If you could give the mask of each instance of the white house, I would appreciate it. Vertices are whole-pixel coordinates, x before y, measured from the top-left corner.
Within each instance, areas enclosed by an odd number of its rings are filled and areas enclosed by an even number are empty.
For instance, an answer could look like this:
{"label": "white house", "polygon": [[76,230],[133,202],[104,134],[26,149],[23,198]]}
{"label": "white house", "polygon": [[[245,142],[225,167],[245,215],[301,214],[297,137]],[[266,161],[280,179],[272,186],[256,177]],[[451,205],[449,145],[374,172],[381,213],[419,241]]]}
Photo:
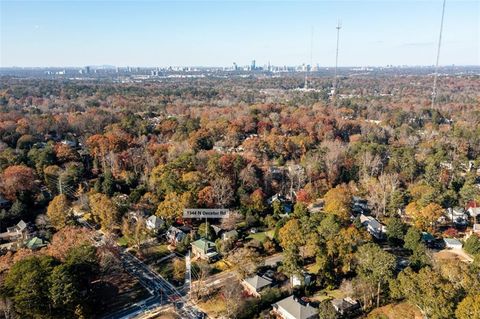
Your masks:
{"label": "white house", "polygon": [[331,300],[331,302],[336,312],[342,316],[344,316],[350,314],[354,312],[360,308],[360,306],[359,302],[349,297],[341,299],[335,299]]}
{"label": "white house", "polygon": [[459,240],[452,238],[444,238],[444,243],[445,241],[446,248],[453,249],[462,249],[462,244]]}
{"label": "white house", "polygon": [[291,276],[290,279],[290,283],[293,289],[294,287],[309,286],[312,282],[312,275],[306,272],[302,272],[301,274],[296,274]]}
{"label": "white house", "polygon": [[448,208],[446,215],[447,218],[455,223],[459,224],[463,224],[467,222],[468,220],[468,216],[465,211],[464,208],[460,207],[455,207],[453,208]]}
{"label": "white house", "polygon": [[480,207],[469,207],[467,210],[468,214],[472,217],[475,218],[480,215]]}
{"label": "white house", "polygon": [[373,236],[378,239],[382,239],[383,238],[386,231],[386,227],[379,222],[373,217],[371,216],[367,216],[361,213],[360,217],[360,221],[362,225],[366,227],[367,231]]}
{"label": "white house", "polygon": [[173,226],[171,226],[167,231],[166,236],[169,243],[175,245],[179,242],[181,242],[187,235],[181,230]]}
{"label": "white house", "polygon": [[318,310],[309,304],[305,304],[292,295],[272,305],[274,313],[280,317],[284,319],[314,319],[318,318]]}
{"label": "white house", "polygon": [[153,231],[158,231],[164,224],[164,220],[154,215],[152,215],[146,219],[146,228]]}

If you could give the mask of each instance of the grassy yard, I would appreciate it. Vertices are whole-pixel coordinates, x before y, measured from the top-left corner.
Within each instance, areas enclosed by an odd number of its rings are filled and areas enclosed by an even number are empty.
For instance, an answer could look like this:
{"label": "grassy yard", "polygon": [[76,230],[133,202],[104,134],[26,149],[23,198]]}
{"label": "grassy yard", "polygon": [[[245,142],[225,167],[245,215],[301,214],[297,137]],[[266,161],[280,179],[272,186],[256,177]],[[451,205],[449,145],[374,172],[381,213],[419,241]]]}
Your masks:
{"label": "grassy yard", "polygon": [[413,319],[422,319],[423,317],[419,310],[415,307],[409,304],[404,302],[405,303],[394,304],[390,304],[379,308],[374,310],[369,314],[367,318],[377,318],[400,319],[408,318]]}
{"label": "grassy yard", "polygon": [[319,302],[330,299],[338,299],[343,298],[345,297],[342,291],[338,289],[334,289],[336,290],[323,290],[315,294],[311,299]]}
{"label": "grassy yard", "polygon": [[273,238],[274,234],[274,230],[270,230],[266,231],[253,234],[251,234],[246,238],[253,239],[254,239],[262,243],[264,242],[267,237],[271,239]]}
{"label": "grassy yard", "polygon": [[164,244],[156,244],[151,246],[143,248],[143,252],[147,262],[154,262],[158,259],[162,258],[171,253],[168,248],[168,245]]}
{"label": "grassy yard", "polygon": [[212,318],[219,318],[226,310],[226,305],[223,299],[217,294],[217,295],[210,297],[207,301],[198,303],[199,307]]}
{"label": "grassy yard", "polygon": [[173,267],[172,260],[167,260],[167,261],[160,263],[159,264],[154,266],[155,270],[162,276],[168,280],[171,280],[173,277]]}
{"label": "grassy yard", "polygon": [[121,237],[117,239],[117,244],[120,246],[124,247],[128,246],[128,239],[125,237]]}

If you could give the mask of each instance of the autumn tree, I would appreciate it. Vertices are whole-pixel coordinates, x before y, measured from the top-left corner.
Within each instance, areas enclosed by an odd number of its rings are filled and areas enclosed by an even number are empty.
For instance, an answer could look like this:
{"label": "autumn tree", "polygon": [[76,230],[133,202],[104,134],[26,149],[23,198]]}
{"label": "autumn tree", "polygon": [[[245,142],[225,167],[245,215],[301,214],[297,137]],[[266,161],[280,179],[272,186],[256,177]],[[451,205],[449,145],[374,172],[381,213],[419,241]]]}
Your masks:
{"label": "autumn tree", "polygon": [[92,215],[95,221],[99,223],[104,231],[112,231],[117,223],[118,219],[118,214],[117,209],[111,199],[109,199],[106,195],[99,193],[95,193],[89,196],[89,203],[91,210]]}
{"label": "autumn tree", "polygon": [[458,305],[456,310],[455,313],[457,319],[465,319],[480,318],[480,295],[469,295],[464,298]]}
{"label": "autumn tree", "polygon": [[331,189],[325,194],[324,198],[325,202],[324,211],[330,214],[334,214],[338,216],[344,220],[348,220],[350,216],[351,207],[352,203],[352,197],[347,185],[343,184]]}
{"label": "autumn tree", "polygon": [[186,268],[185,262],[183,259],[175,258],[173,262],[173,278],[178,282],[182,282],[185,280],[185,276]]}
{"label": "autumn tree", "polygon": [[187,192],[181,195],[174,192],[167,194],[162,202],[158,206],[156,211],[156,215],[165,219],[171,222],[172,221],[182,216],[184,208],[188,208],[192,201],[191,194]]}
{"label": "autumn tree", "polygon": [[149,238],[148,231],[144,217],[137,217],[136,219],[132,219],[124,218],[122,224],[122,233],[131,243],[135,247],[137,248],[141,256],[143,253],[143,242]]}
{"label": "autumn tree", "polygon": [[11,200],[15,200],[20,193],[33,190],[35,185],[34,184],[35,175],[33,170],[27,166],[21,165],[14,165],[6,168],[1,175],[0,182],[0,191],[7,199]]}
{"label": "autumn tree", "polygon": [[94,235],[94,233],[92,230],[82,227],[66,226],[55,233],[52,238],[47,248],[47,254],[61,261],[65,260],[70,250],[76,247],[89,243]]}
{"label": "autumn tree", "polygon": [[437,272],[428,267],[423,267],[418,273],[414,272],[411,268],[407,268],[398,275],[397,280],[390,281],[390,287],[393,297],[399,299],[404,298],[410,303],[418,307],[424,316],[433,319],[453,318],[454,314],[455,300],[457,293],[452,284]]}
{"label": "autumn tree", "polygon": [[425,206],[426,207],[422,207],[416,202],[412,202],[405,208],[405,213],[414,220],[415,226],[423,230],[428,230],[434,229],[437,221],[444,213],[444,209],[439,205],[435,203],[431,203]]}
{"label": "autumn tree", "polygon": [[52,225],[58,230],[65,227],[71,216],[70,205],[66,195],[60,194],[53,198],[49,205],[47,209],[47,215]]}

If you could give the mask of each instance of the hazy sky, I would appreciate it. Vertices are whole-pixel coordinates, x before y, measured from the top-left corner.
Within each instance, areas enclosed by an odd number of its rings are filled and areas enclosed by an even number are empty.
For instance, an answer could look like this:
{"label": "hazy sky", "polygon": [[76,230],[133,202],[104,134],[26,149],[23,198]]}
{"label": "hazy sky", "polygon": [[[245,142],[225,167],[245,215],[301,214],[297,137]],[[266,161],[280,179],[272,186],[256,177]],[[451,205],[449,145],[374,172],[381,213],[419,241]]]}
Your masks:
{"label": "hazy sky", "polygon": [[[83,66],[87,65],[150,66],[198,65],[213,66],[247,65],[254,58],[259,66],[269,62],[274,65],[295,65],[310,62],[311,35],[313,30],[313,42],[312,61],[322,66],[333,66],[335,60],[336,22],[341,19],[339,66],[389,65],[434,65],[443,0],[427,1],[420,0],[414,1],[295,1],[179,1],[175,2],[159,1],[0,1],[0,66]],[[480,1],[447,0],[440,65],[480,65]]]}

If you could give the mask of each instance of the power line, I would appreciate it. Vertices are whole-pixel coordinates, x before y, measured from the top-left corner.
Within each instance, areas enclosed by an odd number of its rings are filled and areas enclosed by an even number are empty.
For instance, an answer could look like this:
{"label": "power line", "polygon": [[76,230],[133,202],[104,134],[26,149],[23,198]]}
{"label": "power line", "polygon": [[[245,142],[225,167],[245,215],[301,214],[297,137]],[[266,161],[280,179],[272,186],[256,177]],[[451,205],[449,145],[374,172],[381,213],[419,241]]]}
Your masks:
{"label": "power line", "polygon": [[437,87],[438,69],[440,53],[442,36],[443,28],[444,16],[445,10],[446,0],[443,1],[443,2],[441,19],[439,37],[437,51],[436,62],[435,69],[433,86],[432,95],[432,101],[431,106],[432,110],[434,108],[437,92]]}

